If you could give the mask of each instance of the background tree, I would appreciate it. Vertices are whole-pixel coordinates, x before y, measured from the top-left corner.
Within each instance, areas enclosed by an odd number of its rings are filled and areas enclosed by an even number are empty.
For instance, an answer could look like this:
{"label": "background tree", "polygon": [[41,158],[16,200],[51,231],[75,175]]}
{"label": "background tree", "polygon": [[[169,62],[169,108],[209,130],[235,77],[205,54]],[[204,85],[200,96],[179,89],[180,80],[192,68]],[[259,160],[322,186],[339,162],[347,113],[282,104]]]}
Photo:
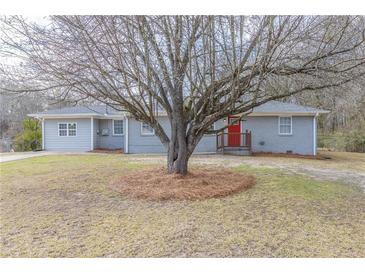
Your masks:
{"label": "background tree", "polygon": [[[253,108],[271,100],[280,99],[306,91],[315,91],[327,89],[345,84],[364,76],[364,42],[365,30],[363,17],[309,16],[250,16],[244,17],[218,16],[52,16],[47,26],[27,22],[20,17],[2,18],[3,53],[22,59],[25,65],[14,70],[1,70],[8,79],[24,85],[16,91],[20,92],[56,90],[64,98],[71,96],[77,100],[93,99],[107,104],[116,109],[128,111],[137,120],[150,124],[168,152],[168,171],[186,174],[190,157],[199,141],[214,122],[231,114],[242,116]],[[158,118],[161,112],[165,112],[170,122],[171,134],[167,134],[160,124]]]}
{"label": "background tree", "polygon": [[33,150],[33,151],[41,148],[42,136],[42,132],[41,128],[40,123],[39,121],[35,119],[30,119],[28,118],[23,121],[23,128],[21,132],[16,136],[14,144],[15,151],[29,151]]}
{"label": "background tree", "polygon": [[[52,107],[62,107],[71,105],[73,102],[66,101],[62,98],[58,98],[47,93],[41,94],[37,92],[21,93],[9,93],[1,92],[0,97],[0,150],[4,149],[5,151],[9,151],[11,144],[15,138],[23,129],[23,122],[29,113],[35,113],[43,111],[47,108]],[[8,83],[0,76],[0,81],[3,87],[10,89],[16,89],[15,86],[18,82]]]}
{"label": "background tree", "polygon": [[34,113],[42,111],[46,104],[45,99],[41,97],[36,94],[25,94],[9,95],[0,94],[0,138],[13,138],[16,134],[22,130],[23,122],[24,119],[27,118],[27,114]]}

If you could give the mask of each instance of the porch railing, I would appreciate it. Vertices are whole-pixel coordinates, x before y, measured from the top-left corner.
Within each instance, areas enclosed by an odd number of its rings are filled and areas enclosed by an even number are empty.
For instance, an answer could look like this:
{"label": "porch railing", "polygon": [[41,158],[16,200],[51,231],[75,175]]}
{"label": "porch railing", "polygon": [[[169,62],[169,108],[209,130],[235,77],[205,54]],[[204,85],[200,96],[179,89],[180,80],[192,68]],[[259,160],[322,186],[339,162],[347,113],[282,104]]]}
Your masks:
{"label": "porch railing", "polygon": [[217,150],[223,149],[226,148],[246,148],[251,149],[251,131],[246,130],[246,132],[242,133],[227,133],[221,132],[217,133],[216,138],[216,144]]}

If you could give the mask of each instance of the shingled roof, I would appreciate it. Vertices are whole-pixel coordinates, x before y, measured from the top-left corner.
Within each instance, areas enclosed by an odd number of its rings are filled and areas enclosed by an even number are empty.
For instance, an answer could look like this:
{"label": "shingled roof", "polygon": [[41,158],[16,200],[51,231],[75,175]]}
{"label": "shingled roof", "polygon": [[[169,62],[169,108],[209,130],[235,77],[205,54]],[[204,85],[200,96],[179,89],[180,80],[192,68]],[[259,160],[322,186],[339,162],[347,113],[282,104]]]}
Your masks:
{"label": "shingled roof", "polygon": [[[36,117],[63,117],[80,115],[81,116],[97,116],[118,116],[126,114],[125,112],[118,111],[110,107],[103,105],[97,105],[93,106],[82,106],[68,107],[57,109],[53,109],[38,113],[34,114],[30,114],[27,116]],[[254,115],[285,114],[291,114],[310,115],[318,113],[328,113],[328,111],[306,106],[290,103],[285,103],[277,101],[271,101],[264,104],[254,108],[250,115]]]}
{"label": "shingled roof", "polygon": [[104,116],[123,115],[124,113],[125,112],[118,111],[112,108],[105,105],[95,105],[93,106],[78,106],[61,108],[57,109],[53,109],[38,113],[34,114],[29,114],[29,116],[34,117],[55,116],[59,115],[60,116],[65,116],[69,115],[70,116],[74,115],[89,116]]}
{"label": "shingled roof", "polygon": [[264,114],[265,113],[290,113],[303,114],[324,113],[328,113],[329,111],[324,110],[306,106],[291,103],[287,103],[276,101],[270,101],[257,107],[253,109],[252,113],[258,114],[260,113]]}

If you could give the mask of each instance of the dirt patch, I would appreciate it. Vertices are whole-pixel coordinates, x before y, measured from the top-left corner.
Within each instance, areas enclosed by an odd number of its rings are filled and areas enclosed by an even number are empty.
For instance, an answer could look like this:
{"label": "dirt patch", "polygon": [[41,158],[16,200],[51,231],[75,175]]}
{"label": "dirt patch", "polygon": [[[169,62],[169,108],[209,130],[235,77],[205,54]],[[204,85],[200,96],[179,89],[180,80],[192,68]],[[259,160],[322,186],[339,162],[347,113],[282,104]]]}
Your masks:
{"label": "dirt patch", "polygon": [[99,149],[95,149],[89,152],[96,153],[102,153],[117,154],[123,154],[123,150],[121,149],[117,149],[97,148]]}
{"label": "dirt patch", "polygon": [[251,154],[254,156],[272,157],[276,157],[293,158],[311,159],[322,160],[327,160],[331,158],[320,155],[312,156],[314,155],[304,155],[292,153],[276,153],[260,152],[256,152]]}
{"label": "dirt patch", "polygon": [[174,174],[168,174],[165,169],[161,168],[134,172],[131,172],[110,183],[111,187],[122,194],[134,198],[150,200],[201,200],[222,197],[245,190],[255,184],[255,177],[241,172],[235,172],[225,169],[221,170],[211,169],[194,169],[185,176]]}

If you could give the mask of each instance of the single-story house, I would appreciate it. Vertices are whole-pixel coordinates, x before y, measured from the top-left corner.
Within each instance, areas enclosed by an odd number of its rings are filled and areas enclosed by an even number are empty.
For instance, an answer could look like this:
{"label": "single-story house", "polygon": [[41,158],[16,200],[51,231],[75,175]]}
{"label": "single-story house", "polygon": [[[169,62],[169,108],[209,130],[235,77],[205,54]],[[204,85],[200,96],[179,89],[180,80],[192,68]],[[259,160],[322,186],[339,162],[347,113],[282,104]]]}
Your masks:
{"label": "single-story house", "polygon": [[[138,121],[125,112],[119,112],[109,107],[100,106],[80,106],[55,109],[35,114],[28,115],[42,120],[42,149],[52,151],[90,151],[96,149],[121,149],[126,153],[165,153],[166,150],[149,125]],[[256,152],[289,153],[307,155],[316,155],[317,146],[316,142],[317,128],[316,120],[318,115],[327,111],[301,105],[271,101],[253,109],[246,117],[225,128],[223,132],[205,135],[199,143],[194,152],[209,153],[220,151],[240,152],[244,154]],[[229,123],[235,116],[230,116],[214,123],[214,129],[220,129]],[[170,125],[167,117],[162,114],[158,119],[168,135]]]}

